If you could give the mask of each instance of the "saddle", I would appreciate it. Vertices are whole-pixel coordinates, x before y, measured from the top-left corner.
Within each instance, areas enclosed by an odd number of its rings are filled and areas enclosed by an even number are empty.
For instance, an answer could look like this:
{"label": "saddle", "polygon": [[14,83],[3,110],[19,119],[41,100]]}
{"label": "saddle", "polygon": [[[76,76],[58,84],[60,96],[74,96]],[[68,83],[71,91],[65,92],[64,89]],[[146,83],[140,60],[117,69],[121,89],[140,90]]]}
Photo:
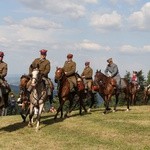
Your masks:
{"label": "saddle", "polygon": [[0,87],[2,91],[2,94],[6,94],[12,91],[11,90],[11,89],[7,81],[5,80],[0,79]]}

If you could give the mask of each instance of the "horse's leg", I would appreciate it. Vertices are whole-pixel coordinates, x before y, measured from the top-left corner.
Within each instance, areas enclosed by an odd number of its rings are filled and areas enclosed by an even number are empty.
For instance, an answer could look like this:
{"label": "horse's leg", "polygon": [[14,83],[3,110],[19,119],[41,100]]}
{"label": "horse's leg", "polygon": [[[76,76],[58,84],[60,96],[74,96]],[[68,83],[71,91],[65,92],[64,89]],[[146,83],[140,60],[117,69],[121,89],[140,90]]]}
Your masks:
{"label": "horse's leg", "polygon": [[29,121],[28,126],[32,127],[33,119],[34,111],[34,107],[32,103],[30,104],[30,108]]}
{"label": "horse's leg", "polygon": [[104,103],[105,109],[103,113],[106,114],[107,112],[108,109],[109,111],[109,107],[108,96],[104,96]]}
{"label": "horse's leg", "polygon": [[128,93],[126,93],[127,105],[127,111],[129,111],[130,101],[131,101],[130,96],[130,94]]}
{"label": "horse's leg", "polygon": [[42,112],[44,105],[44,103],[43,103],[41,104],[40,104],[37,115],[37,119],[36,130],[37,132],[39,130],[40,120]]}
{"label": "horse's leg", "polygon": [[25,108],[25,104],[23,102],[21,107],[20,114],[22,118],[24,123],[26,120],[26,118],[24,114],[23,113],[23,112]]}
{"label": "horse's leg", "polygon": [[60,100],[60,106],[59,106],[55,115],[54,119],[56,119],[59,112],[61,111],[61,119],[63,116],[63,107],[65,100],[61,99]]}
{"label": "horse's leg", "polygon": [[116,102],[115,103],[113,112],[117,111],[116,110],[117,104],[118,106],[119,97],[119,93],[116,93]]}
{"label": "horse's leg", "polygon": [[80,98],[79,96],[80,106],[80,116],[82,112],[82,107],[84,110],[86,114],[87,112],[87,110],[84,104],[83,97],[84,95],[83,94],[85,93],[81,94]]}
{"label": "horse's leg", "polygon": [[91,96],[91,102],[90,106],[88,110],[89,113],[90,111],[93,106],[95,102],[94,93],[91,92],[90,94]]}
{"label": "horse's leg", "polygon": [[78,100],[74,105],[73,107],[73,99],[69,99],[69,108],[66,112],[64,116],[67,117],[69,117],[74,108],[77,106]]}

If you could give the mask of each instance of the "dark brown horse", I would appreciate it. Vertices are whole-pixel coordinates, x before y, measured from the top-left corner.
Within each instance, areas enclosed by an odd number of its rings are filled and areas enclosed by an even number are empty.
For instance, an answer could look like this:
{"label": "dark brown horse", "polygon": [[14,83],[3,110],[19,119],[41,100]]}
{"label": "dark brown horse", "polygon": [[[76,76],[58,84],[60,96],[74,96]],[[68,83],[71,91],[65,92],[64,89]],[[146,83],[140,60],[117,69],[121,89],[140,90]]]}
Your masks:
{"label": "dark brown horse", "polygon": [[[102,73],[103,72],[97,70],[94,77],[94,81],[95,85],[99,86],[98,87],[98,90],[97,90],[104,100],[104,105],[105,107],[104,114],[111,109],[109,107],[109,103],[110,101],[112,96],[115,95],[116,99],[116,101],[114,107],[114,111],[116,111],[117,103],[118,105],[119,92],[117,90],[117,86],[116,82],[113,78],[109,77],[108,77]],[[125,94],[125,98],[127,101],[127,110],[129,110],[129,93],[128,84],[127,80],[123,79],[121,79],[121,88],[123,89],[121,89]]]}
{"label": "dark brown horse", "polygon": [[2,83],[4,84],[0,83],[0,116],[6,116],[7,115],[7,111],[9,99],[9,94],[11,91],[11,89],[9,85],[6,80]]}
{"label": "dark brown horse", "polygon": [[128,86],[129,90],[129,93],[130,105],[136,105],[136,97],[138,90],[137,84],[136,84],[132,82],[130,82]]}
{"label": "dark brown horse", "polygon": [[66,113],[65,116],[72,111],[74,107],[72,107],[74,98],[75,98],[75,94],[76,96],[76,101],[79,101],[80,105],[80,116],[82,112],[82,106],[85,112],[87,112],[87,111],[84,105],[83,104],[84,88],[84,84],[82,79],[81,77],[80,79],[78,74],[77,85],[77,91],[73,92],[70,91],[70,84],[67,78],[63,69],[64,68],[57,68],[55,72],[55,82],[57,82],[58,86],[58,95],[60,104],[57,110],[57,112],[55,116],[55,120],[56,119],[59,112],[61,111],[61,119],[63,116],[63,107],[64,103],[68,100],[70,102],[69,109]]}
{"label": "dark brown horse", "polygon": [[21,107],[20,114],[23,120],[24,123],[26,120],[26,118],[29,113],[29,106],[30,104],[29,95],[27,91],[27,85],[30,79],[31,78],[27,75],[22,75],[20,79],[20,84],[19,85],[20,91],[20,95],[19,96],[21,104],[20,103]]}

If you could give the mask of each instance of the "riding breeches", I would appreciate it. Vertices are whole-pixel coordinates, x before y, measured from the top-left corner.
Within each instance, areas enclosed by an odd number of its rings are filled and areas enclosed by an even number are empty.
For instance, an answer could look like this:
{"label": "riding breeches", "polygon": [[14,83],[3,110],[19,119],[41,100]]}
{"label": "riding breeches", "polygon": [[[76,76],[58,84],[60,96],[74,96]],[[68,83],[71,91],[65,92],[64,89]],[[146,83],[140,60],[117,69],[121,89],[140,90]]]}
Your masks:
{"label": "riding breeches", "polygon": [[120,90],[121,88],[121,80],[120,76],[115,76],[114,79],[116,80],[117,86]]}
{"label": "riding breeches", "polygon": [[89,89],[87,90],[90,91],[92,90],[92,83],[93,81],[92,80],[88,80],[84,79],[85,89]]}
{"label": "riding breeches", "polygon": [[42,79],[44,80],[47,90],[47,94],[50,95],[51,95],[52,91],[52,85],[53,87],[52,82],[49,78],[47,78],[43,77]]}
{"label": "riding breeches", "polygon": [[70,84],[70,90],[72,90],[77,87],[77,81],[75,76],[72,76],[67,78]]}

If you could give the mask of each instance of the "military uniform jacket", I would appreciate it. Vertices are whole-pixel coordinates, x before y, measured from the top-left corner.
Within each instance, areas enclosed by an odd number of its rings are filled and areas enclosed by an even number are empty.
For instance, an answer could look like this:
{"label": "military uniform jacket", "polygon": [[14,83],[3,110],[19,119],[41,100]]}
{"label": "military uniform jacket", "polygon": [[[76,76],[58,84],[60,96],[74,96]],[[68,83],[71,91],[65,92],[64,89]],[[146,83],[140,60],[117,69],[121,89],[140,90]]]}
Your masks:
{"label": "military uniform jacket", "polygon": [[[48,73],[50,72],[50,64],[49,60],[45,59],[37,58],[32,62],[32,66],[35,67],[39,64],[39,69],[40,73],[44,75],[44,77],[48,77]],[[32,68],[30,65],[29,70],[29,74],[33,73],[32,72]]]}
{"label": "military uniform jacket", "polygon": [[63,65],[64,72],[67,72],[66,76],[71,76],[75,74],[76,68],[76,63],[73,61],[65,61],[64,66]]}
{"label": "military uniform jacket", "polygon": [[85,67],[81,75],[81,76],[85,76],[86,81],[87,80],[91,80],[93,75],[93,69],[90,67]]}
{"label": "military uniform jacket", "polygon": [[0,78],[4,78],[7,74],[7,64],[6,63],[2,61],[1,63],[0,61]]}
{"label": "military uniform jacket", "polygon": [[111,77],[114,77],[118,75],[119,77],[119,73],[118,68],[116,64],[112,63],[111,65],[108,64],[105,70],[105,74],[108,75],[108,71],[111,75]]}

